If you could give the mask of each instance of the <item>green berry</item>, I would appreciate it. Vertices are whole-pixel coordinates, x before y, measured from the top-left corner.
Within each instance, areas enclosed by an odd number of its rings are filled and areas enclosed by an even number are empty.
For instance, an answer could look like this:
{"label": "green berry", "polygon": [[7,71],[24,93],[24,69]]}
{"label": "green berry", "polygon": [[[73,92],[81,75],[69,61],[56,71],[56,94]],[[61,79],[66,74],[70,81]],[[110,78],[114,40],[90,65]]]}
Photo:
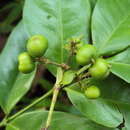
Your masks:
{"label": "green berry", "polygon": [[33,57],[42,57],[46,51],[48,47],[48,41],[44,36],[40,35],[35,35],[33,36],[29,39],[29,40],[27,44],[27,50],[29,54]]}
{"label": "green berry", "polygon": [[96,79],[102,79],[106,78],[109,74],[109,66],[105,59],[101,58],[97,59],[95,63],[89,70],[91,76]]}
{"label": "green berry", "polygon": [[82,46],[77,52],[76,56],[76,60],[79,65],[85,65],[90,63],[93,57],[94,59],[96,55],[96,50],[94,46],[89,44],[86,44]]}
{"label": "green berry", "polygon": [[94,99],[98,98],[100,95],[100,89],[98,87],[94,86],[92,86],[88,87],[85,91],[85,95],[88,97],[86,98]]}
{"label": "green berry", "polygon": [[31,60],[31,58],[29,54],[27,53],[29,52],[22,52],[18,57],[18,61],[21,62],[30,62]]}
{"label": "green berry", "polygon": [[25,73],[25,74],[28,73],[32,72],[35,68],[35,64],[30,56],[27,52],[24,52],[20,54],[18,58],[19,64],[18,68],[20,72]]}
{"label": "green berry", "polygon": [[18,68],[20,72],[24,73],[25,74],[30,73],[34,70],[35,66],[34,64],[20,64]]}

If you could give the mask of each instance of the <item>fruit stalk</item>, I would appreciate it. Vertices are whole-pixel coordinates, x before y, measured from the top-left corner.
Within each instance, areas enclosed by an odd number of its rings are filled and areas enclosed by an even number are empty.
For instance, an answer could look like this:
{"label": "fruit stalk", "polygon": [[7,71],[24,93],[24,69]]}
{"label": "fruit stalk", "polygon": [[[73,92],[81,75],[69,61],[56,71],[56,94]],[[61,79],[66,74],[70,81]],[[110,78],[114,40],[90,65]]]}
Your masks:
{"label": "fruit stalk", "polygon": [[91,64],[87,65],[86,65],[79,70],[76,74],[79,75],[83,72],[87,70],[91,65]]}
{"label": "fruit stalk", "polygon": [[10,121],[14,119],[20,115],[27,110],[31,108],[31,107],[35,105],[44,99],[49,96],[53,93],[53,89],[52,89],[49,91],[41,97],[39,98],[29,105],[14,115],[8,118],[7,121]]}
{"label": "fruit stalk", "polygon": [[68,65],[63,63],[61,64],[48,60],[50,59],[42,58],[37,58],[36,60],[40,62],[43,62],[45,64],[50,64],[55,65],[62,68],[66,70],[70,68]]}

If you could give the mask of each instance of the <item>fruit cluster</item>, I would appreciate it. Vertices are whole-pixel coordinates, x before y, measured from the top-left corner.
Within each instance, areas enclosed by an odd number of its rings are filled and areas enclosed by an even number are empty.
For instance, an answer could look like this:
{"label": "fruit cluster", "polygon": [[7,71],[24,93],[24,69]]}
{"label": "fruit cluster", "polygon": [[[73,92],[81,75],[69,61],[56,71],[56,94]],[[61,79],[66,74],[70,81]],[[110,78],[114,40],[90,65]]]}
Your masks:
{"label": "fruit cluster", "polygon": [[33,60],[37,57],[42,57],[46,51],[48,47],[48,42],[46,38],[44,36],[40,35],[36,35],[32,36],[28,41],[27,44],[27,52],[24,52],[20,54],[18,58],[19,64],[18,68],[20,72],[25,73],[25,74],[28,73],[32,72],[35,68],[35,60]]}
{"label": "fruit cluster", "polygon": [[[78,49],[76,55],[76,60],[78,64],[83,66],[84,65],[91,64],[90,68],[89,68],[88,72],[92,78],[96,79],[97,80],[101,80],[105,78],[109,75],[109,65],[105,59],[103,58],[97,57],[96,49],[93,45],[89,44],[85,44],[83,45],[79,48]],[[96,98],[100,96],[100,91],[98,87],[94,86],[91,86],[86,89],[85,94],[88,98]]]}
{"label": "fruit cluster", "polygon": [[[98,56],[96,49],[93,45],[89,44],[85,44],[81,41],[77,39],[72,42],[73,44],[76,43],[75,50],[73,50],[76,54],[76,60],[78,65],[84,66],[89,65],[89,68],[86,69],[88,70],[87,72],[91,77],[97,80],[101,80],[105,78],[109,75],[109,65],[105,59]],[[35,68],[35,64],[36,58],[38,59],[42,57],[45,53],[48,47],[48,41],[44,36],[40,35],[34,35],[28,40],[27,45],[27,52],[24,52],[20,54],[18,58],[19,64],[18,68],[20,72],[25,73],[25,74],[28,73],[32,72]],[[94,99],[100,96],[100,90],[97,86],[93,85],[88,87],[87,88],[85,91],[85,95],[89,98]],[[75,77],[75,71],[72,71],[71,69],[64,74],[63,83],[65,85],[71,83],[72,81]],[[55,65],[62,66],[60,67],[66,68],[65,65],[67,66],[69,65],[64,64],[60,64],[52,62],[48,60],[46,60],[47,63],[52,63]],[[45,62],[45,59],[43,57],[42,61]],[[73,47],[72,49],[74,49]],[[67,68],[69,68],[68,66]]]}

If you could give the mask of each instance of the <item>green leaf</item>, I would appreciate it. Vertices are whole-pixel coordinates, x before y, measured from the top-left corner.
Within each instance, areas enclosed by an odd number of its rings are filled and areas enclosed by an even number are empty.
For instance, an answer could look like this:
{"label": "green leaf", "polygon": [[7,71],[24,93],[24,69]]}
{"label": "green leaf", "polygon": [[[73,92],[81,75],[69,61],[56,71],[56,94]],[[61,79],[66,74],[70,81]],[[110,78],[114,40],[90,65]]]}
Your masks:
{"label": "green leaf", "polygon": [[10,24],[9,25],[13,23],[17,18],[20,18],[22,10],[22,6],[24,6],[20,3],[16,4],[15,4],[13,8],[12,7],[12,11],[11,9],[9,14],[4,21],[4,24],[8,24],[6,25]]}
{"label": "green leaf", "polygon": [[0,13],[2,13],[7,10],[13,8],[14,8],[14,7],[16,4],[16,2],[12,2],[5,5],[5,6],[0,9]]}
{"label": "green leaf", "polygon": [[[88,80],[86,79],[85,79],[79,82],[83,84],[84,89],[86,89],[87,86],[95,85],[99,87],[101,92],[101,96],[100,96],[102,99],[112,101],[112,102],[117,104],[120,103],[126,104],[130,104],[130,88],[128,83],[127,83],[123,80],[112,74],[104,80],[100,81],[91,79],[90,81],[89,79],[89,84],[88,85]],[[72,84],[69,88],[79,92],[82,92],[80,86],[80,85],[77,81],[77,83]]]}
{"label": "green leaf", "polygon": [[120,103],[119,108],[123,115],[124,119],[124,126],[122,130],[129,130],[130,128],[130,122],[129,124],[130,120],[130,112],[129,108],[130,110],[130,105],[125,104],[121,104]]}
{"label": "green leaf", "polygon": [[[90,121],[83,117],[71,115],[71,114],[60,112],[54,112],[54,113],[51,125],[49,128],[49,130],[105,130],[112,130],[112,129],[100,126]],[[47,116],[48,112],[44,111],[36,111],[32,112],[26,113],[17,118],[7,125],[7,126],[6,130],[40,130],[41,128],[41,127],[45,126]]]}
{"label": "green leaf", "polygon": [[9,113],[10,111],[15,105],[23,96],[30,88],[32,81],[34,77],[35,72],[34,72],[30,74],[18,74],[18,76],[17,76],[15,81],[13,85],[11,90],[10,90],[8,95],[8,99],[5,100],[7,100],[5,106],[6,111]]}
{"label": "green leaf", "polygon": [[[130,104],[130,89],[129,84],[125,82],[117,77],[113,75],[110,75],[108,78],[102,81],[97,81],[93,80],[91,81],[91,85],[93,85],[93,84],[99,87],[101,91],[101,98],[105,99],[106,100],[110,100],[117,104],[119,103]],[[88,81],[83,81],[86,82]]]}
{"label": "green leaf", "polygon": [[130,74],[129,73],[130,69],[129,71],[130,65],[130,48],[129,48],[124,51],[118,54],[107,59],[107,60],[111,65],[111,72],[122,79],[129,83],[130,83],[130,78],[129,80]]}
{"label": "green leaf", "polygon": [[109,58],[107,58],[107,61],[110,62],[119,63],[130,64],[130,48],[129,48],[125,50],[124,51],[117,54]]}
{"label": "green leaf", "polygon": [[113,63],[111,62],[112,67],[111,68],[111,72],[119,77],[123,79],[127,82],[130,83],[130,64],[117,63]]}
{"label": "green leaf", "polygon": [[70,70],[69,70],[65,72],[64,73],[63,78],[61,83],[64,85],[66,85],[70,84],[73,80],[75,78],[76,74],[74,71]]}
{"label": "green leaf", "polygon": [[97,0],[89,0],[91,4],[91,7],[94,8],[96,4]]}
{"label": "green leaf", "polygon": [[[23,19],[24,19],[24,24],[28,31],[30,35],[30,36],[36,34],[42,34],[48,38],[49,42],[49,47],[45,56],[54,61],[60,63],[67,61],[67,56],[68,54],[64,48],[66,43],[67,43],[68,39],[82,35],[84,38],[84,42],[88,42],[89,37],[89,33],[90,17],[91,12],[89,0],[62,0],[46,0],[48,1],[42,0],[27,0],[25,3]],[[52,66],[48,66],[50,71],[55,75],[56,73],[56,67],[51,65]]]}
{"label": "green leaf", "polygon": [[24,51],[25,49],[26,42],[27,36],[26,32],[24,29],[22,22],[14,29],[14,30],[11,34],[4,49],[3,50],[0,56],[0,104],[5,113],[9,113],[10,111],[14,106],[20,99],[29,89],[34,76],[34,72],[30,74],[26,75],[22,74],[19,74],[18,69],[18,62],[17,58],[20,52]]}
{"label": "green leaf", "polygon": [[69,88],[66,89],[66,90],[69,97],[69,98],[75,107],[81,112],[82,112],[83,115],[95,122],[99,124],[101,124],[105,126],[114,128],[118,126],[123,120],[123,117],[116,106],[117,105],[115,105],[109,101],[107,101],[101,98],[99,98],[95,100],[89,99],[82,93]]}
{"label": "green leaf", "polygon": [[95,46],[97,47],[99,55],[111,55],[116,53],[124,49],[130,45],[130,30],[127,28],[129,28],[130,18],[130,8],[129,10],[130,4],[130,0],[121,0],[123,1],[117,0],[109,0],[109,2],[105,0],[99,0],[96,5],[95,9],[94,10],[92,21],[92,27],[93,41]]}
{"label": "green leaf", "polygon": [[0,23],[0,28],[1,26],[0,30],[0,33],[9,33],[13,28],[13,26],[8,24],[9,25],[2,23]]}

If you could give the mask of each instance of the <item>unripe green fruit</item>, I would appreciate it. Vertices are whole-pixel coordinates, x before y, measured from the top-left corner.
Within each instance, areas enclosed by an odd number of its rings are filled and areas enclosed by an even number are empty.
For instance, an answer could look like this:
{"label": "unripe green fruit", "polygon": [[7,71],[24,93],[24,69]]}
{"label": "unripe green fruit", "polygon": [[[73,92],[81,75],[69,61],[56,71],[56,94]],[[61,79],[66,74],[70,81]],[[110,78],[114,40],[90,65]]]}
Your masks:
{"label": "unripe green fruit", "polygon": [[18,61],[20,62],[24,62],[28,63],[29,61],[29,64],[32,60],[29,54],[27,53],[29,52],[22,52],[18,57]]}
{"label": "unripe green fruit", "polygon": [[35,67],[35,63],[33,62],[31,57],[30,56],[27,52],[24,52],[20,54],[18,58],[19,64],[18,68],[20,72],[24,73],[26,73],[24,74],[29,73],[33,71]]}
{"label": "unripe green fruit", "polygon": [[82,46],[77,52],[76,56],[76,60],[79,65],[83,65],[88,64],[91,62],[92,58],[95,58],[96,54],[96,50],[94,46],[89,44],[86,44]]}
{"label": "unripe green fruit", "polygon": [[109,74],[109,66],[107,62],[105,62],[107,61],[102,58],[98,58],[100,59],[97,59],[95,63],[89,70],[91,76],[96,79],[102,79],[106,78]]}
{"label": "unripe green fruit", "polygon": [[34,70],[35,66],[33,62],[33,64],[28,64],[30,63],[26,64],[22,63],[24,64],[19,64],[19,68],[18,66],[19,71],[25,74],[30,73]]}
{"label": "unripe green fruit", "polygon": [[100,95],[100,89],[98,87],[94,86],[91,86],[87,88],[85,92],[85,95],[88,97],[86,98],[94,99],[99,97]]}
{"label": "unripe green fruit", "polygon": [[29,39],[29,40],[27,44],[27,50],[29,54],[33,57],[39,57],[43,56],[46,51],[46,50],[48,47],[48,41],[44,36],[40,35],[35,35],[33,36]]}

